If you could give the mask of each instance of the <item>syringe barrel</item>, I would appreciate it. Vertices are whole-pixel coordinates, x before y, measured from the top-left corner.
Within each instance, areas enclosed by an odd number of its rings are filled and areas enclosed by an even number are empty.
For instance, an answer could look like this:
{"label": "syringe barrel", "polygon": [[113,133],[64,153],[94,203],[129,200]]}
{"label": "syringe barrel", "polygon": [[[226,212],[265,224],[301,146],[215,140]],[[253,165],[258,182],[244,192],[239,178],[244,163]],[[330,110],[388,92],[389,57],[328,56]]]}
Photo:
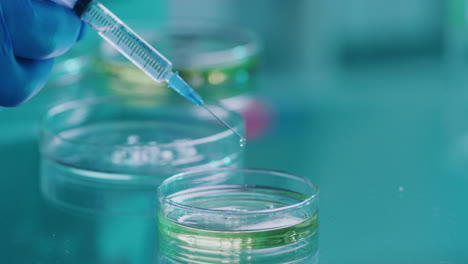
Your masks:
{"label": "syringe barrel", "polygon": [[97,31],[99,35],[118,50],[126,57],[149,76],[157,82],[166,81],[172,72],[172,63],[137,34],[126,25],[110,11],[98,2],[92,1],[87,7],[80,18]]}
{"label": "syringe barrel", "polygon": [[96,1],[92,0],[51,0],[57,3],[72,8],[79,17],[94,29],[103,38],[134,64],[151,78],[157,82],[167,81],[168,86],[196,105],[203,105],[204,103],[201,97],[176,73],[172,73],[172,63],[127,26],[117,17],[105,7]]}
{"label": "syringe barrel", "polygon": [[127,58],[154,80],[158,82],[166,81],[172,76],[172,63],[133,31],[123,22],[105,7],[96,1],[90,0],[51,0],[57,3],[71,8],[89,25],[94,29],[109,43],[123,54]]}

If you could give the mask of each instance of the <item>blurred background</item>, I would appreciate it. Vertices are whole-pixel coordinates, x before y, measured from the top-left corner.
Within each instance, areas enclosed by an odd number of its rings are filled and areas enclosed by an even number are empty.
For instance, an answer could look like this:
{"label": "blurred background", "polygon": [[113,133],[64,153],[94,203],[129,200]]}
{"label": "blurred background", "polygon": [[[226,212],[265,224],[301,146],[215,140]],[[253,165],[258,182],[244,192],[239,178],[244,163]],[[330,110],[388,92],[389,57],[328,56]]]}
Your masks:
{"label": "blurred background", "polygon": [[[317,183],[321,189],[320,216],[320,263],[423,263],[454,264],[468,263],[468,115],[468,53],[468,41],[465,0],[393,0],[314,0],[197,0],[101,0],[105,5],[139,33],[183,21],[201,21],[206,25],[220,25],[221,30],[200,30],[216,33],[221,42],[209,44],[236,54],[241,51],[240,57],[227,57],[223,65],[208,62],[202,65],[179,62],[174,64],[203,95],[242,113],[246,121],[248,141],[245,154],[245,166],[283,170],[305,176]],[[0,258],[9,259],[8,263],[86,263],[73,260],[74,251],[85,250],[86,245],[71,245],[76,231],[69,228],[74,219],[70,217],[63,221],[62,215],[43,204],[38,186],[39,174],[38,122],[47,109],[57,103],[90,96],[127,93],[131,96],[153,94],[146,89],[130,92],[146,85],[131,69],[123,67],[109,48],[90,30],[86,38],[58,60],[49,82],[42,92],[21,107],[0,111],[0,210],[0,231],[4,238],[0,245]],[[177,60],[177,52],[168,48],[168,59]],[[155,43],[169,39],[164,33]],[[65,238],[57,237],[59,233],[67,234]],[[59,255],[52,253],[62,247]],[[169,96],[158,92],[154,96]],[[242,49],[236,49],[237,40]]]}

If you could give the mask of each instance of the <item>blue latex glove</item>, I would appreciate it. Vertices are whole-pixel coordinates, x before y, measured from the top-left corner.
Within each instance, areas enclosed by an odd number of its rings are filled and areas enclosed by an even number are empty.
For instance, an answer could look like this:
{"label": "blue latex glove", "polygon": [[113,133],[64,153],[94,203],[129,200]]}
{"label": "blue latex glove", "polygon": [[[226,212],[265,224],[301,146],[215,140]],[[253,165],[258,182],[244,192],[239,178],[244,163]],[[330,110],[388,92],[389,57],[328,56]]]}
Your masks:
{"label": "blue latex glove", "polygon": [[71,10],[50,1],[38,0],[0,0],[0,105],[9,107],[19,105],[26,101],[39,91],[45,83],[50,73],[53,63],[53,58],[66,52],[81,36],[84,27],[79,19]]}

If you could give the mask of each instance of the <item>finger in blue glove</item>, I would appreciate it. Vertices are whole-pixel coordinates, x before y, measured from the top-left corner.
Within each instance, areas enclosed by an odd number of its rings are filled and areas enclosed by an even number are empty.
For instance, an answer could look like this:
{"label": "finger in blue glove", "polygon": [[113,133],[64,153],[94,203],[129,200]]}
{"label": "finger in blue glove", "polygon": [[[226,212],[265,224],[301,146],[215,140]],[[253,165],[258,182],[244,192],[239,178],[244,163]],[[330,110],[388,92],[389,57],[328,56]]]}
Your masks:
{"label": "finger in blue glove", "polygon": [[0,100],[0,106],[17,106],[29,99],[43,87],[50,73],[53,63],[53,58],[62,54],[72,47],[82,33],[83,25],[73,11],[49,1],[31,0],[0,0]]}

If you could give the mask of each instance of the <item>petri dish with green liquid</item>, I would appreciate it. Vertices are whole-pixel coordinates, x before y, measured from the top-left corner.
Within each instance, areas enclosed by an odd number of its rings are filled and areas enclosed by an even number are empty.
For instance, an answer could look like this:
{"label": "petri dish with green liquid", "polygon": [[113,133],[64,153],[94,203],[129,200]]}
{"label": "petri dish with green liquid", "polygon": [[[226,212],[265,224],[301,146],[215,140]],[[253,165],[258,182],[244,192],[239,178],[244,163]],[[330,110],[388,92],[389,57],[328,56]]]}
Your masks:
{"label": "petri dish with green liquid", "polygon": [[256,169],[232,168],[224,168],[178,174],[163,182],[159,188],[159,209],[158,224],[160,232],[160,263],[175,264],[198,263],[196,264],[241,263],[248,264],[273,263],[318,264],[318,188],[308,179],[282,172]]}
{"label": "petri dish with green liquid", "polygon": [[[217,100],[226,100],[228,106],[242,105],[241,101],[253,94],[255,87],[255,81],[260,59],[260,46],[257,36],[252,32],[245,29],[227,25],[214,21],[206,21],[183,19],[172,19],[160,26],[149,26],[147,22],[139,22],[129,23],[136,32],[174,63],[174,71],[178,71],[185,81],[201,95],[206,101]],[[99,70],[110,83],[102,88],[105,94],[118,94],[128,96],[154,96],[171,100],[178,95],[166,87],[164,83],[157,84],[129,62],[107,43],[102,43],[100,51],[100,56],[96,63]]]}

